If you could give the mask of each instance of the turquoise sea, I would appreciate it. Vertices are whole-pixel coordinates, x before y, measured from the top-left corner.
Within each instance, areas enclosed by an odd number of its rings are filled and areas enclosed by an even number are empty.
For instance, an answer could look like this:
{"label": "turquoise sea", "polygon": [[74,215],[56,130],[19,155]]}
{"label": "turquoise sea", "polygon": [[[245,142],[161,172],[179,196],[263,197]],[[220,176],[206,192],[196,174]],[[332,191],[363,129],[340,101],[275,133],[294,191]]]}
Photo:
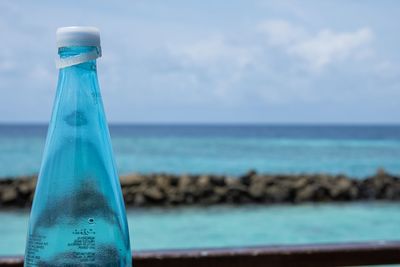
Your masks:
{"label": "turquoise sea", "polygon": [[[400,126],[390,125],[375,126],[371,125],[350,126],[342,125],[113,125],[110,130],[117,164],[121,174],[136,172],[209,173],[221,173],[238,176],[250,169],[271,173],[343,173],[360,179],[373,174],[379,167],[395,174],[400,174]],[[400,207],[399,203],[370,203],[282,205],[271,206],[253,205],[239,206],[193,207],[170,209],[153,208],[145,209],[128,209],[128,215],[132,245],[135,250],[238,246],[250,246],[274,244],[294,244],[384,240],[400,240]],[[0,125],[0,177],[34,174],[38,172],[46,133],[46,125]],[[22,254],[24,249],[28,210],[1,210],[0,215],[0,255]]]}
{"label": "turquoise sea", "polygon": [[[342,173],[360,178],[373,174],[380,167],[392,173],[400,173],[400,126],[390,125],[373,126],[365,125],[356,126],[336,125],[112,125],[110,129],[117,165],[121,174],[136,172],[146,173],[151,172],[190,173],[219,173],[239,175],[253,168],[259,172],[280,173],[321,172],[328,173]],[[0,177],[33,174],[38,173],[47,129],[47,125],[0,125]]]}
{"label": "turquoise sea", "polygon": [[[263,206],[231,206],[207,207],[194,207],[171,209],[152,208],[148,209],[128,209],[127,213],[133,250],[180,249],[195,248],[258,246],[272,244],[276,245],[293,244],[376,241],[387,241],[400,240],[400,204],[386,203],[354,203],[350,204],[323,204],[319,205],[307,204],[297,206],[281,205],[267,207]],[[0,212],[0,237],[0,255],[23,255],[24,249],[28,218],[28,212],[24,210],[10,210]]]}

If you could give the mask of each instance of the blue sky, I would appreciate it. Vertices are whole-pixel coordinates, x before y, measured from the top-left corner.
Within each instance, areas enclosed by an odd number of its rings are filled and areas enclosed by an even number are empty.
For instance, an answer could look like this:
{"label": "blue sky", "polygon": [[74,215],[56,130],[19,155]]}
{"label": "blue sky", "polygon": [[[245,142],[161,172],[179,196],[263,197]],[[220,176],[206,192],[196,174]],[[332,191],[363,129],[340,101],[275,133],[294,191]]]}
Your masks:
{"label": "blue sky", "polygon": [[115,123],[305,123],[400,123],[400,2],[396,1],[214,1],[96,1],[86,1],[78,5],[68,1],[4,1],[0,1],[0,122],[45,122],[49,120],[58,74],[53,60],[56,56],[55,33],[57,27],[75,25],[94,25],[101,29],[103,56],[98,63],[100,84],[108,120]]}

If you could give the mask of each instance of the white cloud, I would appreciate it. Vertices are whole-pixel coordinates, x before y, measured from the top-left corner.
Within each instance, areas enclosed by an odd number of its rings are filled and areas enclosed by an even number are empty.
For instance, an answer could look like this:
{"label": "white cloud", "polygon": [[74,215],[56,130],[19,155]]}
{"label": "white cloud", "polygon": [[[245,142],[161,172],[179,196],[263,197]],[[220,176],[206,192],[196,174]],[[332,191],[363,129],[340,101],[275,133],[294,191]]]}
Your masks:
{"label": "white cloud", "polygon": [[306,33],[301,27],[298,27],[284,20],[269,20],[261,22],[258,26],[257,29],[267,35],[267,40],[270,45],[289,45],[304,37]]}
{"label": "white cloud", "polygon": [[285,50],[288,54],[304,61],[311,70],[321,70],[331,63],[348,59],[362,59],[370,55],[369,45],[373,38],[374,34],[370,28],[365,27],[353,32],[338,32],[328,29],[324,29],[313,35],[305,29],[283,20],[268,20],[259,24],[258,29],[265,33],[269,45],[278,46]]}
{"label": "white cloud", "polygon": [[50,66],[45,66],[41,64],[37,64],[37,65],[31,67],[29,73],[29,80],[34,80],[35,82],[42,83],[46,85],[52,84],[53,83],[55,79],[54,76],[54,72],[51,71],[49,67]]}
{"label": "white cloud", "polygon": [[254,57],[254,49],[250,46],[233,44],[221,36],[213,36],[209,38],[192,42],[187,44],[177,44],[169,45],[169,51],[174,58],[181,64],[183,69],[194,70],[190,75],[201,77],[211,83],[210,88],[215,95],[224,98],[228,92],[229,94],[232,88],[235,83],[240,81],[243,71],[256,60]]}
{"label": "white cloud", "polygon": [[[233,36],[225,35],[214,35],[197,40],[189,40],[185,43],[170,43],[167,49],[173,61],[179,66],[174,73],[161,74],[161,80],[174,78],[174,84],[180,84],[182,88],[190,88],[197,99],[208,99],[210,94],[226,104],[243,102],[243,97],[257,98],[267,104],[277,105],[298,100],[306,103],[317,102],[325,98],[333,99],[326,93],[320,92],[325,88],[318,88],[312,85],[312,80],[324,76],[328,72],[322,72],[329,64],[343,62],[350,60],[360,61],[366,59],[373,52],[370,43],[374,35],[369,28],[362,28],[353,32],[336,32],[325,28],[312,35],[310,30],[285,20],[266,20],[256,25],[256,30],[251,33],[258,38],[248,41],[237,42]],[[271,47],[280,50],[284,53],[276,53]],[[180,82],[186,81],[186,86]],[[267,46],[265,42],[266,35]]]}
{"label": "white cloud", "polygon": [[304,40],[294,44],[288,48],[288,52],[297,56],[307,62],[312,69],[321,69],[325,66],[335,61],[348,59],[353,57],[357,57],[357,54],[365,48],[369,44],[372,39],[373,35],[371,30],[367,28],[364,28],[354,32],[344,33],[336,33],[330,30],[323,30],[313,37]]}
{"label": "white cloud", "polygon": [[236,46],[230,44],[220,36],[215,36],[204,40],[200,40],[189,44],[181,45],[174,44],[169,46],[169,50],[175,55],[182,57],[191,64],[206,65],[223,63],[224,64],[234,64],[235,66],[242,67],[250,63],[253,59],[251,53],[247,47]]}

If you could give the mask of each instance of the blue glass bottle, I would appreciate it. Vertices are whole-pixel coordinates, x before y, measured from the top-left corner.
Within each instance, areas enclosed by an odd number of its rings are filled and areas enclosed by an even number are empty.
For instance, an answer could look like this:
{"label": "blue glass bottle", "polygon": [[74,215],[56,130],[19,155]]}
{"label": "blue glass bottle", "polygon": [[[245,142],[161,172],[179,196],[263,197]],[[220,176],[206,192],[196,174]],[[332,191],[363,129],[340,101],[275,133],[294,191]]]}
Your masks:
{"label": "blue glass bottle", "polygon": [[59,29],[57,33],[60,59],[59,81],[41,167],[31,212],[25,255],[25,266],[132,266],[129,236],[124,205],[119,181],[115,166],[111,144],[98,83],[95,59],[101,55],[99,34],[97,29],[90,27],[68,27]]}

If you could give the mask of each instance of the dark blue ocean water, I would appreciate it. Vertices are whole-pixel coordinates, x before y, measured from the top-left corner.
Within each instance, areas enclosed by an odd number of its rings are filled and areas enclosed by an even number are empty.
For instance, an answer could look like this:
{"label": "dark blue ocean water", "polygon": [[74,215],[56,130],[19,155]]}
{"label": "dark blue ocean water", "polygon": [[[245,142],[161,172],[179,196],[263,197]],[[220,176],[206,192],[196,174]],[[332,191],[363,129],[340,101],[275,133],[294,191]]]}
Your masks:
{"label": "dark blue ocean water", "polygon": [[[260,172],[279,173],[313,173],[317,172],[334,173],[342,173],[357,177],[363,177],[373,174],[377,168],[383,168],[394,173],[400,173],[400,125],[360,125],[356,126],[344,125],[111,125],[110,130],[118,168],[121,174],[134,172],[215,173],[238,175],[250,169],[255,169]],[[47,129],[47,125],[0,125],[0,176],[33,174],[38,172]]]}

